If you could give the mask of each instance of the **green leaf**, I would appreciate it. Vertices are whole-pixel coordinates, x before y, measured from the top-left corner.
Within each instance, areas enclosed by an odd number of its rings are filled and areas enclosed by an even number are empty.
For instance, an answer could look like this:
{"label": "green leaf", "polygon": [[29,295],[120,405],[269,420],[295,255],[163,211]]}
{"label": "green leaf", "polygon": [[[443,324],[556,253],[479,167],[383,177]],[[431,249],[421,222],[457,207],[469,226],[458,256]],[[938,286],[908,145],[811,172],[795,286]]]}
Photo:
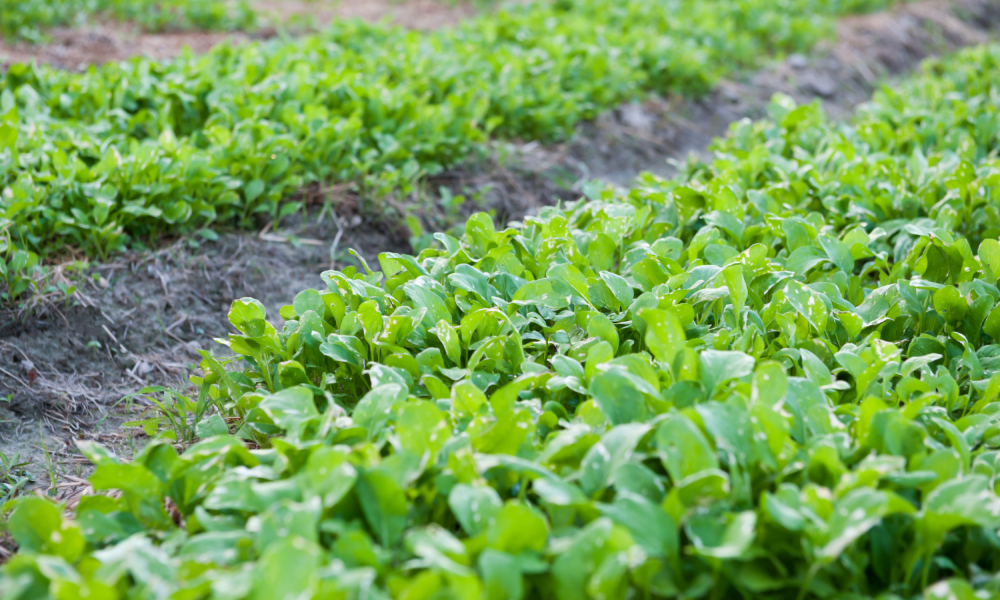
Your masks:
{"label": "green leaf", "polygon": [[448,280],[457,288],[464,290],[477,295],[483,303],[489,304],[493,295],[490,291],[487,275],[469,265],[462,264],[455,267],[455,273],[450,274]]}
{"label": "green leaf", "polygon": [[256,567],[252,572],[253,582],[251,598],[255,600],[275,599],[288,600],[312,596],[318,584],[318,575],[317,571],[322,559],[322,550],[315,544],[300,537],[288,537],[277,541],[268,546]]}
{"label": "green leaf", "polygon": [[947,321],[952,322],[960,321],[964,318],[968,311],[969,306],[967,301],[955,287],[951,286],[947,286],[938,290],[934,293],[933,300],[934,309]]}
{"label": "green leaf", "polygon": [[291,438],[299,438],[302,434],[305,427],[318,420],[319,413],[313,400],[313,393],[309,388],[302,386],[296,386],[264,397],[259,404],[260,409],[268,415],[276,425],[286,430]]}
{"label": "green leaf", "polygon": [[693,544],[695,553],[704,556],[719,559],[734,559],[743,557],[749,550],[756,537],[756,514],[752,511],[745,511],[720,518],[706,514],[693,516],[684,527]]}
{"label": "green leaf", "polygon": [[748,290],[743,275],[742,265],[738,263],[729,266],[722,271],[737,315],[742,313],[748,294]]}
{"label": "green leaf", "polygon": [[589,302],[588,285],[586,279],[580,271],[572,265],[567,263],[553,265],[548,272],[548,277],[554,281],[558,281],[564,284],[573,290],[577,296],[585,301]]}
{"label": "green leaf", "polygon": [[396,430],[399,436],[401,446],[404,450],[420,455],[427,453],[432,461],[450,437],[450,431],[440,410],[431,402],[406,403],[400,410],[397,417]]}
{"label": "green leaf", "polygon": [[452,316],[445,303],[437,294],[415,282],[408,282],[403,286],[406,296],[412,300],[416,308],[422,308],[426,310],[422,323],[425,328],[429,329],[442,320],[449,324],[452,323]]}
{"label": "green leaf", "polygon": [[912,373],[942,358],[942,354],[931,353],[922,356],[914,357],[908,359],[903,362],[900,368],[900,375],[904,377],[908,376]]}
{"label": "green leaf", "polygon": [[766,362],[758,365],[754,372],[751,398],[756,403],[762,403],[767,406],[773,406],[783,399],[788,389],[788,379],[784,369],[779,364],[772,362]]}
{"label": "green leaf", "polygon": [[632,423],[615,426],[594,445],[588,451],[581,462],[579,483],[584,492],[589,495],[593,495],[597,492],[614,483],[614,478],[617,470],[630,460],[631,456],[640,440],[650,429],[649,425]]}
{"label": "green leaf", "polygon": [[855,262],[850,250],[847,245],[835,238],[821,234],[817,239],[830,261],[846,274],[852,275],[854,271]]}
{"label": "green leaf", "polygon": [[610,550],[609,543],[612,534],[613,524],[609,518],[599,518],[590,523],[569,540],[565,551],[557,556],[552,566],[553,578],[559,592],[559,600],[586,600],[592,597],[587,591],[586,587],[592,575],[603,562]]}
{"label": "green leaf", "polygon": [[392,546],[400,541],[406,525],[408,510],[407,500],[404,492],[388,473],[381,470],[363,471],[357,482],[356,490],[363,514],[371,529],[383,546]]}
{"label": "green leaf", "polygon": [[496,515],[494,521],[487,531],[487,543],[489,547],[511,554],[516,555],[526,550],[540,552],[545,548],[549,531],[548,525],[543,515],[533,508],[526,504],[516,500],[512,500],[505,504]]}
{"label": "green leaf", "polygon": [[252,298],[245,298],[233,301],[229,314],[229,320],[237,329],[249,337],[261,337],[274,329],[265,321],[266,311],[262,303]]}
{"label": "green leaf", "polygon": [[677,317],[671,311],[645,308],[640,311],[640,315],[646,323],[646,334],[645,339],[646,343],[656,358],[668,365],[672,364],[678,352],[685,347],[686,337],[683,329]]}
{"label": "green leaf", "polygon": [[610,518],[616,523],[628,529],[638,544],[650,557],[675,559],[679,556],[680,544],[677,525],[668,513],[659,506],[640,496],[626,492],[617,495],[613,504],[599,506],[601,514]]}
{"label": "green leaf", "polygon": [[454,385],[451,390],[452,408],[453,413],[457,416],[473,416],[479,413],[480,409],[487,404],[487,399],[484,393],[470,381],[466,380]]}
{"label": "green leaf", "polygon": [[435,326],[436,334],[441,342],[449,359],[457,366],[462,366],[462,356],[461,341],[457,332],[446,320],[440,320]]}
{"label": "green leaf", "polygon": [[230,433],[228,425],[222,417],[217,412],[196,425],[196,432],[199,438],[207,438],[219,435],[227,435]]}
{"label": "green leaf", "polygon": [[494,600],[521,599],[524,594],[524,590],[520,566],[517,558],[507,553],[488,548],[480,554],[478,563],[486,593],[486,600]]}
{"label": "green leaf", "polygon": [[929,586],[923,596],[924,600],[976,600],[980,598],[970,584],[964,580],[955,578],[941,581]]}
{"label": "green leaf", "polygon": [[705,216],[704,220],[708,223],[724,230],[735,238],[737,242],[742,243],[745,229],[743,223],[735,216],[727,212],[713,211]]}
{"label": "green leaf", "polygon": [[802,366],[809,379],[820,386],[824,386],[829,385],[832,381],[832,376],[828,367],[814,354],[811,351],[804,349],[799,350],[802,360]]}
{"label": "green leaf", "polygon": [[6,523],[6,528],[23,552],[56,555],[70,562],[75,562],[84,550],[85,541],[78,527],[71,523],[64,523],[61,512],[57,506],[48,500],[31,496],[27,496],[13,501],[13,509]]}
{"label": "green leaf", "polygon": [[733,379],[738,379],[750,375],[753,371],[755,360],[743,352],[730,351],[704,350],[700,355],[701,363],[700,377],[702,384],[707,392],[711,395],[721,385]]}
{"label": "green leaf", "polygon": [[828,315],[828,311],[818,294],[811,289],[795,281],[791,281],[786,285],[785,295],[792,307],[800,314],[821,334],[826,330]]}
{"label": "green leaf", "polygon": [[995,284],[1000,276],[1000,243],[994,239],[986,239],[981,242],[978,250],[978,254],[987,283]]}
{"label": "green leaf", "polygon": [[646,419],[648,412],[646,401],[643,391],[656,393],[646,381],[636,376],[621,366],[613,366],[609,368],[601,368],[591,381],[589,385],[589,391],[610,423],[616,425],[625,423],[640,422]]}
{"label": "green leaf", "polygon": [[293,304],[297,315],[301,317],[308,311],[312,311],[319,315],[323,315],[325,311],[325,304],[319,292],[311,289],[302,291],[296,295]]}
{"label": "green leaf", "polygon": [[546,278],[527,283],[517,290],[512,299],[512,304],[522,306],[541,305],[556,310],[569,306],[574,292],[572,288],[562,281],[556,279]]}
{"label": "green leaf", "polygon": [[826,561],[831,561],[838,556],[851,544],[880,522],[887,515],[899,513],[915,513],[914,507],[905,500],[891,492],[879,491],[864,486],[851,491],[837,502],[827,526],[827,542],[817,551],[817,556]]}
{"label": "green leaf", "polygon": [[692,475],[708,470],[718,469],[719,463],[714,450],[700,429],[687,417],[681,414],[674,414],[665,419],[657,429],[656,444],[662,463],[675,485]]}
{"label": "green leaf", "polygon": [[801,531],[805,526],[806,520],[798,507],[798,490],[792,486],[781,490],[782,493],[774,495],[769,492],[764,492],[761,499],[761,509],[769,518],[789,531]]}
{"label": "green leaf", "polygon": [[987,478],[981,475],[971,475],[964,478],[946,481],[929,493],[923,503],[921,520],[926,528],[931,531],[944,533],[962,525],[976,525],[988,528],[1000,528],[1000,499]]}
{"label": "green leaf", "polygon": [[503,507],[503,503],[495,490],[491,487],[457,484],[451,491],[448,497],[448,505],[465,532],[471,536],[475,536],[492,528]]}
{"label": "green leaf", "polygon": [[1000,304],[999,306],[994,307],[983,324],[983,329],[995,342],[1000,341]]}
{"label": "green leaf", "polygon": [[610,344],[612,348],[612,352],[617,353],[619,346],[619,339],[618,332],[614,324],[607,317],[602,314],[597,314],[590,318],[587,327],[587,332],[589,336],[598,338]]}
{"label": "green leaf", "polygon": [[614,273],[607,271],[601,271],[600,276],[622,307],[629,307],[634,298],[634,290],[623,277]]}
{"label": "green leaf", "polygon": [[613,264],[617,248],[614,240],[602,233],[598,233],[588,246],[587,256],[594,271],[599,272],[610,268]]}
{"label": "green leaf", "polygon": [[407,392],[404,387],[396,383],[389,383],[374,388],[366,394],[357,404],[352,415],[354,422],[359,426],[365,428],[367,439],[375,439],[394,415],[395,408],[406,400]]}
{"label": "green leaf", "polygon": [[353,488],[358,478],[358,474],[354,466],[349,462],[347,453],[342,449],[325,447],[318,449],[311,454],[303,470],[299,472],[304,498],[319,497],[324,507],[329,508],[340,502]]}

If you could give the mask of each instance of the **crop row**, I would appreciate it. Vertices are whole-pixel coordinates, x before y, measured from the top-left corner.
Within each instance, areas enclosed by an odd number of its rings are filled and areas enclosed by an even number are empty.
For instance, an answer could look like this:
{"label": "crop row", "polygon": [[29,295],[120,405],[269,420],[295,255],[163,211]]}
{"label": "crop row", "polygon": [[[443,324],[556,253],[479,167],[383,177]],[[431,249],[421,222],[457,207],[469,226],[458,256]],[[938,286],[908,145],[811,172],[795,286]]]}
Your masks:
{"label": "crop row", "polygon": [[0,0],[0,35],[9,39],[22,39],[39,42],[44,40],[44,31],[50,27],[78,25],[97,15],[109,15],[119,20],[135,23],[148,31],[187,29],[217,30],[245,29],[253,26],[256,18],[246,1],[242,0],[234,7],[228,2],[211,0]]}
{"label": "crop row", "polygon": [[[225,343],[237,359],[204,358],[198,396],[164,406],[167,429],[127,463],[90,441],[79,446],[97,467],[90,480],[96,490],[121,490],[120,496],[84,496],[70,520],[50,501],[31,496],[8,503],[8,529],[21,548],[0,574],[5,598],[559,598],[988,598],[1000,593],[1000,324],[999,161],[1000,47],[988,47],[930,64],[922,78],[880,94],[847,125],[829,124],[818,107],[776,98],[770,119],[736,124],[710,164],[691,163],[685,174],[669,182],[650,176],[628,193],[607,192],[563,207],[552,207],[501,231],[482,213],[470,219],[460,240],[444,234],[418,256],[382,253],[379,272],[353,268],[323,273],[326,289],[302,291],[281,313],[285,326],[277,331],[256,299],[236,300],[229,316],[237,331]],[[187,414],[209,415],[195,424],[198,441],[178,455],[174,441],[186,442]]]}
{"label": "crop row", "polygon": [[102,255],[168,232],[189,233],[205,227],[245,225],[261,213],[274,219],[301,209],[300,203],[281,203],[310,182],[353,181],[371,198],[395,190],[405,194],[417,179],[463,159],[490,137],[550,139],[567,135],[575,124],[644,91],[699,93],[708,90],[720,75],[777,53],[806,49],[832,30],[832,14],[883,6],[882,2],[727,0],[567,0],[515,7],[447,30],[428,33],[351,22],[339,23],[325,34],[297,40],[219,47],[204,56],[188,55],[163,64],[139,58],[74,74],[38,65],[13,65],[0,79],[0,229],[6,229],[18,248],[45,256],[71,245],[90,255]]}

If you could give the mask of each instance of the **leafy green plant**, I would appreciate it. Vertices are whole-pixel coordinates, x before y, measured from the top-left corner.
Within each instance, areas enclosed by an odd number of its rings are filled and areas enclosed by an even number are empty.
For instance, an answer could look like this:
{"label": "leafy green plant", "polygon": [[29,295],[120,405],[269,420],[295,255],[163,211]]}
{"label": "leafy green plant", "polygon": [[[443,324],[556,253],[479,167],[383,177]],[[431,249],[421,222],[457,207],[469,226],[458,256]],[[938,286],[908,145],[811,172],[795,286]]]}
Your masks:
{"label": "leafy green plant", "polygon": [[117,19],[136,23],[148,31],[188,29],[217,30],[248,29],[254,25],[256,18],[248,3],[242,0],[232,9],[229,2],[214,0],[0,0],[0,34],[7,38],[20,38],[35,42],[44,41],[46,29],[56,26],[77,25],[96,15],[107,14]]}
{"label": "leafy green plant", "polygon": [[239,423],[235,436],[219,415],[206,421],[198,442],[179,454],[168,431],[126,463],[96,443],[79,444],[97,469],[90,480],[95,490],[119,489],[122,495],[84,497],[70,520],[44,498],[23,498],[7,504],[8,529],[21,548],[0,572],[5,598],[290,598],[919,598],[988,598],[1000,594],[1000,288],[997,136],[999,48],[985,48],[929,65],[924,78],[882,93],[847,126],[827,124],[819,107],[776,98],[770,120],[740,123],[717,146],[712,164],[693,163],[672,182],[650,176],[628,193],[590,188],[590,196],[498,231],[484,213],[470,217],[460,238],[440,233],[418,256],[382,253],[377,273],[366,264],[324,273],[325,289],[301,291],[281,312],[283,329],[273,327],[261,303],[248,297],[234,302],[228,318],[238,332],[223,341],[245,367],[234,371],[206,352],[195,382],[206,401]]}
{"label": "leafy green plant", "polygon": [[31,309],[46,302],[62,303],[67,308],[74,300],[80,280],[84,275],[88,266],[88,262],[76,260],[57,265],[42,265],[36,253],[16,248],[5,231],[0,231],[0,305],[23,310],[22,316],[28,314]]}
{"label": "leafy green plant", "polygon": [[35,276],[44,268],[38,265],[39,259],[35,253],[15,247],[6,231],[0,231],[0,302],[5,304],[17,301],[19,297],[33,289]]}
{"label": "leafy green plant", "polygon": [[378,212],[378,199],[390,193],[409,194],[419,180],[461,160],[491,137],[552,140],[568,135],[579,121],[647,91],[696,94],[709,90],[720,75],[752,64],[774,53],[806,49],[829,32],[841,4],[817,0],[793,0],[779,5],[769,0],[569,0],[512,7],[442,31],[418,32],[357,22],[340,22],[324,34],[296,40],[218,47],[204,56],[187,55],[164,64],[138,58],[77,73],[15,63],[0,79],[0,185],[7,190],[0,199],[0,227],[7,226],[18,247],[45,256],[70,244],[90,255],[99,257],[165,233],[190,233],[208,226],[253,226],[258,218],[278,219],[301,210],[301,203],[282,201],[311,182],[353,182]]}
{"label": "leafy green plant", "polygon": [[193,29],[206,30],[250,30],[256,25],[256,14],[246,0],[234,2],[215,0],[98,0],[96,12],[106,12],[120,20],[137,23],[146,31],[158,31]]}
{"label": "leafy green plant", "polygon": [[0,504],[3,504],[19,495],[25,490],[26,486],[34,480],[33,476],[24,468],[30,464],[28,461],[21,461],[20,455],[16,455],[12,458],[0,449]]}
{"label": "leafy green plant", "polygon": [[136,397],[142,397],[151,402],[153,415],[123,423],[124,428],[139,428],[152,438],[161,427],[166,427],[174,439],[180,442],[192,442],[199,436],[210,437],[212,433],[228,433],[228,427],[218,411],[218,407],[208,394],[209,390],[207,386],[202,386],[202,391],[197,398],[191,398],[177,390],[160,386],[147,386],[135,394],[127,396],[125,400],[130,402]]}

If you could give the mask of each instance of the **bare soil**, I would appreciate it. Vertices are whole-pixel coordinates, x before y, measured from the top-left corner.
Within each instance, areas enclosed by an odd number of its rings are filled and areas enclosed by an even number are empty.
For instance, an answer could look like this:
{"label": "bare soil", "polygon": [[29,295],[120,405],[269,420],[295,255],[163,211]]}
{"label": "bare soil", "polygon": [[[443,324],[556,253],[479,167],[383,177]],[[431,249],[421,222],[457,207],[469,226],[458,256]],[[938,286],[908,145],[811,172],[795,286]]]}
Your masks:
{"label": "bare soil", "polygon": [[[841,18],[835,39],[822,41],[809,56],[793,55],[777,60],[756,72],[742,73],[719,82],[713,92],[699,99],[651,96],[640,102],[626,103],[580,125],[572,138],[563,144],[496,143],[492,155],[468,162],[431,179],[426,187],[432,191],[443,185],[453,193],[480,196],[482,201],[473,208],[485,206],[494,211],[500,221],[517,220],[541,206],[579,197],[584,185],[594,180],[623,188],[629,187],[640,173],[649,172],[666,178],[677,174],[677,164],[692,158],[708,160],[712,140],[726,134],[732,124],[744,118],[762,118],[774,94],[786,94],[800,103],[819,101],[833,120],[846,119],[881,86],[889,85],[916,69],[923,59],[994,41],[1000,22],[1000,0],[922,0],[898,4],[893,11]],[[432,204],[421,213],[426,228],[433,229],[447,223],[439,207]]]}
{"label": "bare soil", "polygon": [[276,22],[306,19],[315,25],[324,26],[334,19],[359,18],[370,22],[387,21],[410,29],[429,30],[452,25],[475,14],[477,9],[470,3],[462,1],[431,0],[254,0],[251,4],[255,10]]}
{"label": "bare soil", "polygon": [[196,54],[204,53],[220,43],[238,44],[257,39],[267,39],[277,35],[277,25],[286,26],[293,32],[315,31],[329,25],[332,20],[357,18],[373,22],[384,21],[414,29],[432,29],[452,25],[475,14],[476,8],[465,0],[255,0],[250,4],[263,18],[265,25],[256,32],[202,32],[198,31],[147,33],[130,24],[104,19],[86,26],[54,28],[46,31],[49,41],[43,44],[0,40],[0,66],[35,61],[73,70],[85,68],[90,65],[125,60],[134,56],[143,56],[159,60],[172,58],[189,49]]}
{"label": "bare soil", "polygon": [[[923,0],[901,4],[889,12],[843,18],[839,23],[837,39],[821,42],[808,57],[794,54],[761,70],[719,82],[712,93],[699,99],[653,97],[641,102],[626,104],[605,113],[592,122],[583,124],[569,143],[545,148],[530,144],[511,162],[524,172],[580,181],[596,179],[627,187],[641,171],[669,177],[677,171],[667,160],[682,161],[692,154],[708,159],[707,149],[713,138],[726,134],[731,124],[743,118],[761,118],[774,94],[783,92],[801,103],[819,100],[830,118],[845,119],[881,85],[885,85],[916,68],[927,57],[944,55],[963,47],[982,44],[992,40],[1000,23],[1000,0]],[[511,185],[509,177],[493,177],[494,195],[521,196],[524,185]],[[465,177],[464,185],[483,177],[485,173],[474,170]],[[543,186],[539,191],[550,201],[551,190]]]}
{"label": "bare soil", "polygon": [[28,460],[39,484],[47,484],[49,463],[61,474],[78,475],[83,466],[75,458],[75,439],[97,439],[128,455],[132,434],[142,435],[139,430],[122,431],[121,422],[141,418],[148,401],[122,399],[148,385],[159,385],[187,391],[187,377],[200,361],[199,349],[227,355],[226,348],[212,341],[230,332],[227,316],[232,300],[249,296],[264,302],[270,319],[280,323],[279,307],[290,303],[295,292],[310,288],[323,289],[320,273],[333,267],[344,268],[345,250],[352,248],[375,265],[379,251],[409,251],[407,232],[391,223],[367,222],[358,214],[344,214],[337,221],[328,212],[319,219],[314,215],[309,224],[253,234],[228,234],[213,242],[178,240],[157,251],[128,253],[109,263],[94,265],[69,304],[47,304],[28,316],[15,313],[0,314],[0,447],[12,461],[17,455]]}
{"label": "bare soil", "polygon": [[[27,317],[0,314],[0,450],[28,460],[38,487],[51,486],[47,472],[54,469],[60,491],[70,492],[81,485],[86,463],[75,451],[73,439],[98,439],[127,453],[138,429],[120,427],[122,422],[139,416],[144,402],[121,400],[148,384],[184,388],[202,349],[225,349],[211,341],[230,332],[227,315],[232,299],[251,295],[264,303],[272,320],[279,321],[278,308],[303,289],[322,286],[319,273],[331,267],[331,254],[343,268],[343,251],[352,246],[372,264],[380,251],[408,252],[410,231],[398,224],[407,209],[389,200],[397,217],[369,216],[354,196],[342,195],[335,204],[340,218],[311,216],[306,224],[286,222],[284,227],[259,234],[230,234],[195,247],[181,239],[152,252],[128,254],[90,268],[96,279],[83,285],[70,306],[49,303]],[[580,127],[572,140],[561,145],[497,144],[493,153],[428,180],[426,194],[406,200],[428,229],[444,228],[472,209],[492,210],[499,221],[515,220],[561,198],[577,197],[585,180],[596,179],[626,187],[640,171],[672,175],[668,159],[680,160],[692,153],[706,158],[708,143],[740,118],[760,116],[774,92],[787,93],[802,102],[820,99],[833,118],[843,118],[877,86],[915,68],[921,58],[988,41],[1000,20],[1000,0],[926,0],[907,4],[891,12],[842,20],[838,35],[810,57],[790,56],[757,72],[721,82],[715,92],[702,99],[657,98],[621,106]],[[444,208],[435,192],[440,186],[476,197],[453,214]]]}

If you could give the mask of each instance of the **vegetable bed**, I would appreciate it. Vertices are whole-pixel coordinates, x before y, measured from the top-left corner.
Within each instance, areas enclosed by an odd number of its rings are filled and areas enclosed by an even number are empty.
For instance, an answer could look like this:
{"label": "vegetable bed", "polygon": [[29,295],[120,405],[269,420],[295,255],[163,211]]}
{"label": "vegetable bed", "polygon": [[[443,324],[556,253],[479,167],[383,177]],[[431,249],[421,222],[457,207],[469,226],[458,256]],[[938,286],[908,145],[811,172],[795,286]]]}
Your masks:
{"label": "vegetable bed", "polygon": [[805,50],[832,31],[834,15],[883,7],[887,2],[795,0],[778,5],[764,0],[560,0],[504,10],[444,31],[424,33],[357,23],[339,23],[325,34],[297,40],[219,47],[204,56],[187,56],[164,64],[138,58],[73,74],[41,65],[13,65],[0,79],[0,186],[7,190],[0,199],[0,225],[20,249],[43,257],[65,252],[68,244],[87,255],[103,257],[130,244],[139,246],[170,232],[212,236],[211,227],[254,226],[258,218],[277,219],[301,210],[301,202],[284,202],[310,182],[355,182],[362,196],[376,201],[387,193],[407,194],[420,178],[467,158],[491,136],[546,140],[566,136],[577,122],[647,91],[696,94],[708,90],[720,75],[784,52]]}
{"label": "vegetable bed", "polygon": [[[225,341],[236,359],[204,358],[198,398],[179,399],[163,419],[169,427],[127,463],[93,442],[79,445],[97,467],[90,480],[96,490],[120,490],[120,495],[83,496],[69,518],[46,498],[26,497],[7,503],[8,529],[21,548],[0,574],[5,598],[559,598],[991,598],[1000,592],[1000,499],[996,487],[1000,464],[1000,253],[997,187],[1000,48],[988,46],[927,66],[924,76],[880,94],[848,125],[829,125],[817,105],[797,106],[777,97],[769,120],[739,123],[716,147],[717,159],[669,182],[648,177],[640,187],[545,210],[503,231],[482,214],[471,217],[460,240],[445,234],[417,257],[383,253],[380,272],[349,269],[324,273],[326,288],[297,293],[280,331],[267,321],[261,303],[249,298],[234,302],[229,318],[239,332]],[[177,453],[185,410],[208,416],[196,424],[199,441]]]}
{"label": "vegetable bed", "polygon": [[120,20],[134,22],[147,31],[156,31],[186,29],[217,30],[245,29],[254,26],[256,17],[245,1],[233,4],[224,0],[0,0],[0,34],[9,39],[22,39],[36,42],[43,41],[46,28],[79,24],[96,15],[105,14]]}

